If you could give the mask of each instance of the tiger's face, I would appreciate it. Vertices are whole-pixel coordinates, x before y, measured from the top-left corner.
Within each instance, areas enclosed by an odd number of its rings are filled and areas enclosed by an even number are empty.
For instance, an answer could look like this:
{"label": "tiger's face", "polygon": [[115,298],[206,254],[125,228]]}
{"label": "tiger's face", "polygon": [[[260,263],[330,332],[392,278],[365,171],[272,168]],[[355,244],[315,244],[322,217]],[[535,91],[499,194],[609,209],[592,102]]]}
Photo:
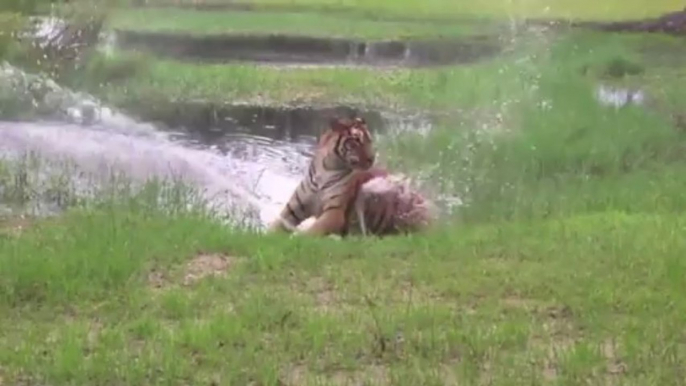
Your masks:
{"label": "tiger's face", "polygon": [[354,169],[367,169],[374,165],[376,155],[371,135],[364,118],[356,118],[351,120],[347,119],[332,121],[332,128],[337,135],[334,150],[341,159],[350,167]]}

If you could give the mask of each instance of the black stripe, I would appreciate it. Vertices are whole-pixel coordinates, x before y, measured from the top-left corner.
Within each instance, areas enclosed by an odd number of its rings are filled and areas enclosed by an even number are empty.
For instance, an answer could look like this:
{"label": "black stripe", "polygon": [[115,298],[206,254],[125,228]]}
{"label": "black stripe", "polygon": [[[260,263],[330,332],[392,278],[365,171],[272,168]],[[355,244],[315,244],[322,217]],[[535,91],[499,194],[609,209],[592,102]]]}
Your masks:
{"label": "black stripe", "polygon": [[302,185],[301,183],[296,190],[294,196],[295,199],[298,205],[301,209],[304,209],[304,206],[300,197],[300,188]]}
{"label": "black stripe", "polygon": [[337,193],[339,194],[335,194],[327,198],[330,200],[334,200],[342,196],[344,194],[342,193]]}
{"label": "black stripe", "polygon": [[[333,154],[339,159],[345,161],[345,154],[347,153],[347,149],[341,144],[347,140],[360,141],[355,138],[343,135],[339,135],[336,141],[336,143],[333,149]],[[324,165],[328,167],[326,163],[328,156],[324,158]],[[329,152],[329,157],[331,154]]]}
{"label": "black stripe", "polygon": [[329,205],[324,205],[323,210],[322,208],[322,213],[326,212],[330,210],[339,209],[343,207],[343,205],[339,204],[331,204]]}
{"label": "black stripe", "polygon": [[295,213],[295,212],[291,206],[290,200],[286,205],[286,207],[290,215],[298,222],[302,222],[302,219],[298,216]]}
{"label": "black stripe", "polygon": [[308,172],[309,181],[312,186],[316,189],[318,189],[318,186],[315,178],[316,172],[315,164],[314,159],[310,164],[310,166]]}
{"label": "black stripe", "polygon": [[352,171],[348,171],[348,172],[335,176],[327,181],[322,185],[321,190],[325,190],[337,184],[343,180],[351,175]]}
{"label": "black stripe", "polygon": [[334,154],[338,156],[340,159],[344,159],[344,155],[340,152],[341,141],[343,141],[344,137],[343,135],[339,135],[336,141],[336,143],[333,149]]}
{"label": "black stripe", "polygon": [[316,188],[310,185],[313,185],[307,182],[307,180],[302,180],[298,187],[297,187],[296,191],[299,191],[306,196],[311,195],[316,193]]}

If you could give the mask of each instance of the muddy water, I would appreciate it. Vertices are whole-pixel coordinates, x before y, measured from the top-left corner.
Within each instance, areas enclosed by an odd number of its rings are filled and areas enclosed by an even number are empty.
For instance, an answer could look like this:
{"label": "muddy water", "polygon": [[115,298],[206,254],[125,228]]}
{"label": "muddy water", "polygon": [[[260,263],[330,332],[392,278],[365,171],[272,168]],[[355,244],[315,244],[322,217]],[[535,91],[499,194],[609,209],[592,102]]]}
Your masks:
{"label": "muddy water", "polygon": [[135,181],[143,181],[152,177],[162,177],[180,179],[200,189],[214,207],[225,212],[235,211],[236,207],[259,213],[259,221],[264,224],[275,216],[286,201],[305,171],[316,141],[316,132],[293,132],[270,121],[256,117],[252,125],[242,124],[238,115],[231,125],[200,125],[195,127],[178,124],[161,126],[138,122],[127,116],[103,109],[99,122],[88,126],[70,123],[41,121],[17,123],[0,121],[0,155],[10,155],[33,151],[45,159],[70,160],[82,172],[94,175],[108,176],[113,172],[123,172]]}

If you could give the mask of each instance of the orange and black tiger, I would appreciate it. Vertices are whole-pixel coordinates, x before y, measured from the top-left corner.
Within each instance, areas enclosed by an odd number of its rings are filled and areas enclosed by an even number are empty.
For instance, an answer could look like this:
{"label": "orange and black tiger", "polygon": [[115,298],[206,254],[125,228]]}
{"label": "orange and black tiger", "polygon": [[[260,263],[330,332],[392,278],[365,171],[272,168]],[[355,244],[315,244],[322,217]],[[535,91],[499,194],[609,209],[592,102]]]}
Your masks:
{"label": "orange and black tiger", "polygon": [[330,122],[330,128],[321,135],[313,158],[310,163],[307,175],[301,181],[278,217],[268,227],[269,232],[280,231],[293,232],[304,220],[315,216],[315,221],[301,233],[312,235],[346,234],[347,220],[352,211],[356,195],[359,189],[360,176],[375,163],[375,151],[371,135],[363,118],[354,119],[335,119]]}

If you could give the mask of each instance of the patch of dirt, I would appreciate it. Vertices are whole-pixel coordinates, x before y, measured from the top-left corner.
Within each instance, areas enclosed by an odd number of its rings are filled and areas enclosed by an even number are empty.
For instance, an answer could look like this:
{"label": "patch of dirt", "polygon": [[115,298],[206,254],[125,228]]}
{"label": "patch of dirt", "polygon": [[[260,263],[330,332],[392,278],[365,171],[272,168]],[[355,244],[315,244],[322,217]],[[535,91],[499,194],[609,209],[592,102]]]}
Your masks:
{"label": "patch of dirt", "polygon": [[[299,295],[313,300],[315,310],[324,313],[339,313],[351,307],[359,307],[359,303],[363,301],[359,295],[341,293],[333,282],[322,277],[313,277],[305,279],[292,278],[294,285],[290,288]],[[418,305],[423,305],[444,303],[448,300],[439,294],[427,288],[421,288],[409,282],[401,282],[396,285],[379,289],[369,300],[374,303],[395,304],[407,307]]]}
{"label": "patch of dirt", "polygon": [[152,271],[148,273],[148,281],[149,285],[155,289],[160,289],[164,287],[168,282],[167,278],[166,278],[164,273],[155,269],[152,270]]}
{"label": "patch of dirt", "polygon": [[[209,276],[219,276],[224,274],[236,263],[238,259],[230,256],[214,253],[216,254],[199,254],[187,263],[180,275],[180,281],[182,285],[187,286],[191,285]],[[175,275],[166,272],[155,268],[148,273],[148,282],[151,287],[155,289],[161,289],[173,284]]]}
{"label": "patch of dirt", "polygon": [[572,310],[566,306],[552,306],[541,309],[541,315],[545,318],[541,326],[541,330],[536,332],[530,339],[529,345],[536,349],[543,349],[546,353],[546,357],[543,361],[542,376],[546,381],[552,381],[556,380],[559,374],[559,359],[560,355],[569,350],[575,345],[580,336],[580,332],[574,323]]}
{"label": "patch of dirt", "polygon": [[231,257],[219,254],[202,254],[197,256],[187,264],[183,282],[184,285],[189,285],[208,276],[217,276],[226,273],[231,266],[235,263],[236,259]]}
{"label": "patch of dirt", "polygon": [[336,308],[336,304],[341,303],[332,285],[324,280],[320,278],[314,278],[310,284],[310,287],[315,298],[315,301],[318,308],[324,311],[330,311],[334,308]]}
{"label": "patch of dirt", "polygon": [[528,311],[537,311],[543,308],[544,306],[542,302],[534,299],[530,299],[522,297],[516,296],[510,296],[503,299],[502,303],[505,308],[516,309],[520,309]]}
{"label": "patch of dirt", "polygon": [[305,383],[307,379],[308,375],[308,368],[304,365],[294,365],[282,371],[282,375],[279,377],[281,378],[279,384],[285,386],[296,385],[300,385]]}
{"label": "patch of dirt", "polygon": [[377,365],[369,365],[353,371],[338,371],[331,377],[332,383],[336,385],[356,385],[371,384],[380,386],[385,385],[391,385],[389,371],[385,366]]}
{"label": "patch of dirt", "polygon": [[[611,385],[620,384],[619,380],[621,375],[625,374],[628,370],[626,363],[621,360],[618,353],[618,347],[615,341],[608,339],[601,344],[600,349],[601,354],[606,360],[606,364],[605,373],[599,375],[604,378],[606,385]],[[542,376],[547,381],[555,381],[559,375],[559,367],[558,360],[560,353],[571,349],[575,342],[573,338],[568,338],[561,340],[554,340],[553,346],[549,347],[548,355],[543,364]]]}
{"label": "patch of dirt", "polygon": [[305,298],[312,299],[315,310],[324,313],[335,313],[340,311],[344,306],[345,302],[337,292],[333,283],[321,277],[315,277],[304,279],[299,279],[292,275],[294,285],[289,289],[295,292],[299,296],[304,296]]}
{"label": "patch of dirt", "polygon": [[607,361],[607,365],[606,370],[608,375],[613,376],[620,375],[626,373],[628,369],[626,363],[621,360],[618,353],[618,346],[616,341],[608,339],[603,343],[601,347],[601,351],[603,355]]}
{"label": "patch of dirt", "polygon": [[391,384],[391,379],[388,368],[382,365],[372,365],[366,364],[354,370],[341,370],[335,371],[329,374],[314,374],[304,365],[295,365],[283,371],[281,384],[289,386],[303,385],[315,379],[319,382],[332,385],[341,386],[353,386],[370,384],[382,386]]}
{"label": "patch of dirt", "polygon": [[14,237],[18,236],[28,227],[33,223],[32,219],[28,217],[22,216],[6,218],[0,218],[0,236],[5,236]]}
{"label": "patch of dirt", "polygon": [[90,354],[95,350],[99,342],[101,333],[104,327],[103,323],[98,320],[94,320],[91,324],[88,332],[86,338],[84,350],[84,354],[88,356]]}

